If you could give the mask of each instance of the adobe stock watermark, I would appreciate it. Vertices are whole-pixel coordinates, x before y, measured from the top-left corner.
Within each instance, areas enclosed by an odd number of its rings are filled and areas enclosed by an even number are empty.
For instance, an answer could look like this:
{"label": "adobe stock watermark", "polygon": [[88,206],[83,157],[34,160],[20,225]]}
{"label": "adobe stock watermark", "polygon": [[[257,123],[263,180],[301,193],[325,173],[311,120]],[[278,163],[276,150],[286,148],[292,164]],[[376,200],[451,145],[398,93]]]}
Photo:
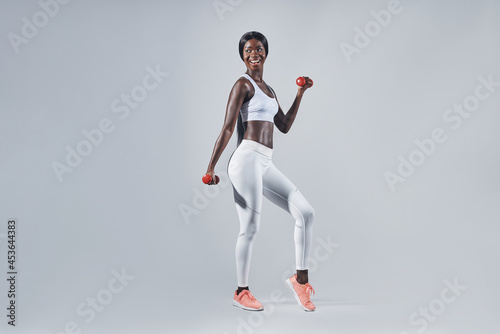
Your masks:
{"label": "adobe stock watermark", "polygon": [[48,24],[50,20],[54,18],[60,11],[62,5],[68,4],[71,0],[40,0],[38,3],[40,9],[29,18],[24,15],[21,19],[22,26],[21,24],[20,34],[8,32],[7,37],[13,49],[16,54],[20,52],[20,47],[23,43],[25,45],[38,35],[39,31]]}
{"label": "adobe stock watermark", "polygon": [[[275,312],[277,304],[281,304],[287,300],[286,295],[281,288],[276,288],[271,291],[268,299],[261,299],[264,306],[264,311],[258,312],[245,312],[247,313],[246,317],[238,316],[237,321],[236,334],[252,334],[265,323],[266,319],[269,319]],[[331,240],[331,235],[328,235],[326,239],[320,237],[316,238],[317,244],[312,251],[310,259],[309,273],[313,273],[319,268],[319,264],[328,260],[341,245]],[[284,281],[296,273],[291,269],[287,269],[282,273],[281,278]],[[304,312],[302,311],[297,308],[297,312]],[[290,292],[286,291],[291,296]],[[294,298],[291,299],[295,302]],[[225,334],[230,334],[226,332]]]}
{"label": "adobe stock watermark", "polygon": [[[439,315],[443,314],[450,304],[454,303],[457,299],[467,289],[467,285],[460,285],[456,276],[452,283],[448,279],[442,280],[445,286],[441,291],[439,297],[433,299],[425,306],[410,314],[408,321],[409,325],[415,328],[418,333],[422,333],[429,327],[429,323],[433,322],[437,319]],[[403,331],[398,334],[411,334],[407,331]]]}
{"label": "adobe stock watermark", "polygon": [[353,27],[355,34],[353,38],[352,44],[342,41],[339,46],[348,64],[352,62],[352,57],[354,54],[358,54],[364,49],[369,46],[372,40],[378,36],[379,36],[382,30],[388,27],[392,20],[394,15],[398,15],[403,11],[404,7],[401,5],[400,0],[390,0],[387,4],[386,9],[382,9],[378,11],[372,10],[369,12],[373,19],[365,23],[363,29],[358,26]]}
{"label": "adobe stock watermark", "polygon": [[[71,174],[83,161],[87,157],[98,147],[102,144],[105,138],[115,130],[117,123],[110,118],[104,117],[98,122],[96,127],[91,129],[83,129],[81,132],[83,138],[73,146],[66,145],[66,154],[63,162],[53,161],[51,165],[54,173],[61,184],[64,180],[65,174]],[[129,116],[131,111],[137,109],[141,103],[147,98],[150,92],[158,88],[159,86],[169,74],[161,71],[159,63],[154,70],[150,65],[145,68],[146,74],[142,79],[141,83],[131,88],[130,93],[122,93],[119,98],[114,99],[111,103],[110,107],[112,115],[122,121],[126,120]]]}
{"label": "adobe stock watermark", "polygon": [[178,208],[181,215],[183,219],[186,224],[191,224],[191,216],[195,215],[196,216],[200,214],[202,210],[208,207],[210,200],[215,198],[220,194],[220,189],[226,188],[230,183],[228,175],[226,171],[222,171],[215,174],[220,177],[220,182],[216,185],[204,185],[192,188],[193,197],[190,204],[182,203],[178,204]]}
{"label": "adobe stock watermark", "polygon": [[[406,157],[402,155],[398,156],[398,165],[395,172],[386,170],[383,175],[392,193],[396,190],[396,185],[405,182],[406,179],[415,173],[417,167],[422,166],[427,159],[435,153],[439,145],[447,141],[448,137],[444,128],[438,127],[432,130],[427,138],[413,140],[416,148],[409,153]],[[489,74],[487,77],[481,76],[478,77],[479,84],[475,87],[474,92],[464,98],[461,103],[456,103],[451,107],[444,111],[442,117],[445,123],[453,130],[458,130],[462,125],[464,120],[470,118],[473,112],[477,111],[481,103],[491,97],[500,83],[493,80],[493,74]]]}
{"label": "adobe stock watermark", "polygon": [[243,0],[214,0],[212,4],[220,20],[222,21],[224,20],[224,16],[226,12],[231,12],[243,2]]}
{"label": "adobe stock watermark", "polygon": [[86,300],[78,304],[75,310],[76,314],[79,318],[79,321],[68,321],[64,326],[63,330],[53,333],[48,334],[80,334],[82,331],[82,325],[89,324],[96,318],[97,314],[105,310],[111,303],[114,300],[115,296],[123,292],[126,287],[135,279],[135,276],[128,275],[125,271],[125,268],[122,268],[121,273],[114,269],[111,272],[112,276],[109,280],[104,288],[98,291],[95,295],[86,298]]}

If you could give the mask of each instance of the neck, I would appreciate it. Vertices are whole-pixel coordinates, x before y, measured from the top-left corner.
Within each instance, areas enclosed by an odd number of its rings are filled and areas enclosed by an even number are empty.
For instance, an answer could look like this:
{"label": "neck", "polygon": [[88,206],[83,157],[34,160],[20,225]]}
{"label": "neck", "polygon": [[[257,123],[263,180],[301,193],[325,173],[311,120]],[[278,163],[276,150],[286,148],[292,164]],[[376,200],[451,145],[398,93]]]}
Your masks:
{"label": "neck", "polygon": [[257,82],[261,82],[262,80],[263,75],[263,71],[261,70],[255,70],[247,69],[246,74],[247,74],[252,77],[253,80]]}

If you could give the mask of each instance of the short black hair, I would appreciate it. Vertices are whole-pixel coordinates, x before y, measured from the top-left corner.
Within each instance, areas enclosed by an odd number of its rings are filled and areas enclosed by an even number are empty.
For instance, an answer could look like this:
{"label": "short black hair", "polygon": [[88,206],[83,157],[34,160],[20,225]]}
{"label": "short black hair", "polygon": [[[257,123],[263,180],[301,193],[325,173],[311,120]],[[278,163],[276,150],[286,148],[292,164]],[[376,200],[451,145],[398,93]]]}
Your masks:
{"label": "short black hair", "polygon": [[256,39],[262,43],[264,47],[267,56],[269,52],[268,46],[268,42],[266,38],[262,33],[255,31],[251,31],[246,33],[241,37],[241,38],[239,42],[239,53],[242,60],[243,60],[243,49],[245,45],[248,41],[252,39]]}

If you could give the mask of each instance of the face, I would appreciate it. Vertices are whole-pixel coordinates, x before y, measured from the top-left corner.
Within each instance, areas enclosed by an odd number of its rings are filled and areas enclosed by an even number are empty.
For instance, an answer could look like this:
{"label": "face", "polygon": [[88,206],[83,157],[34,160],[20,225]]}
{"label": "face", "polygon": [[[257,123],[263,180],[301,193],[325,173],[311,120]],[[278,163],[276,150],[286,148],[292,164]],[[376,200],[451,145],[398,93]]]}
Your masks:
{"label": "face", "polygon": [[243,59],[248,69],[255,70],[262,69],[265,61],[266,57],[265,49],[262,43],[256,39],[251,39],[244,45],[243,52]]}

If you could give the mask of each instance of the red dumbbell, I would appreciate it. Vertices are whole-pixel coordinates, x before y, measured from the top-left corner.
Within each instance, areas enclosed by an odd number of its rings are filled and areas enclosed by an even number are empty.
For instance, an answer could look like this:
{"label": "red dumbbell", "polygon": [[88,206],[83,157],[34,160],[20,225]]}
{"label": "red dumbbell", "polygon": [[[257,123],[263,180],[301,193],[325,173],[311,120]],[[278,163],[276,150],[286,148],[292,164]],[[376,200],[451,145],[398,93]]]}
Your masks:
{"label": "red dumbbell", "polygon": [[[202,178],[202,182],[205,184],[210,184],[212,183],[212,179],[211,175],[207,174],[205,174]],[[215,184],[218,184],[220,180],[220,179],[216,174],[215,176]]]}
{"label": "red dumbbell", "polygon": [[[297,78],[296,82],[298,86],[302,86],[306,84],[306,79],[304,77],[301,77]],[[311,81],[311,88],[313,84],[313,83],[312,79],[310,79]]]}

